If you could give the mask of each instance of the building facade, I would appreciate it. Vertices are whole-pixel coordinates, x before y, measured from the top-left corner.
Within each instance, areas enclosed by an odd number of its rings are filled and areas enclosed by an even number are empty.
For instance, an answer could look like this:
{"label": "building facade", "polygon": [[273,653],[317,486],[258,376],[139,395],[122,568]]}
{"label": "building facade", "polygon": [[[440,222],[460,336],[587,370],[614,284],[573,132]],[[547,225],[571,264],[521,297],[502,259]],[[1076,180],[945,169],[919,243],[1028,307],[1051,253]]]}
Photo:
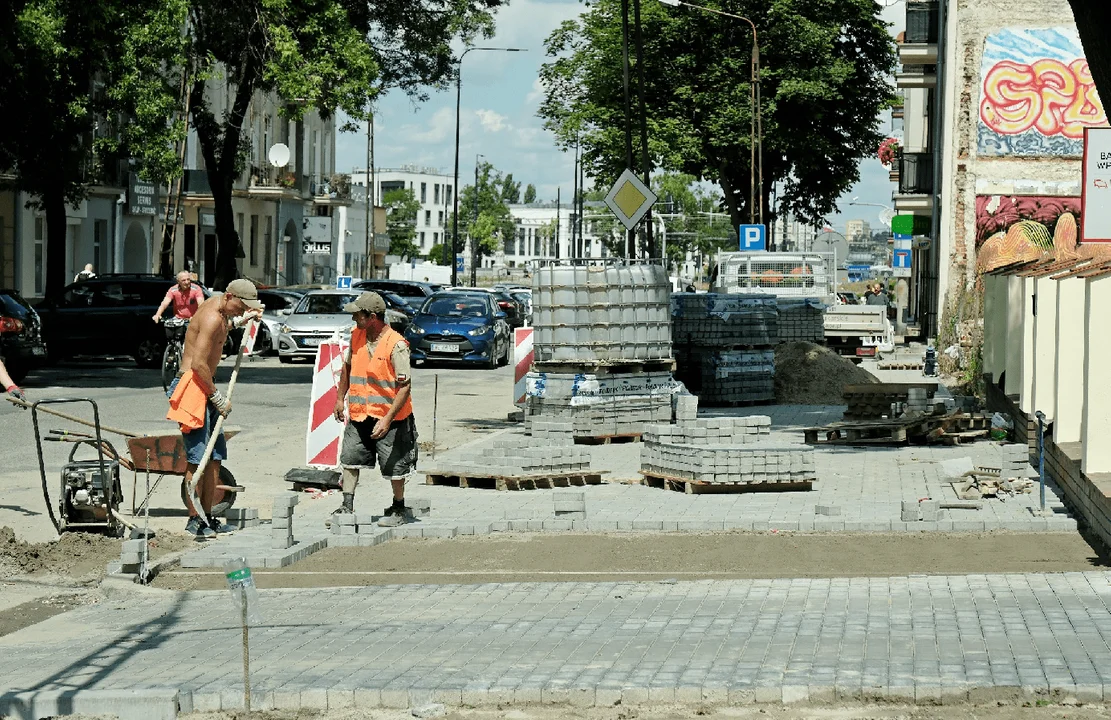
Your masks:
{"label": "building facade", "polygon": [[[396,190],[410,190],[421,207],[416,220],[414,243],[419,247],[422,256],[426,256],[432,247],[445,242],[450,233],[449,223],[454,199],[454,177],[435,168],[412,165],[405,165],[399,168],[376,168],[373,175],[375,189],[374,200],[379,205],[385,205],[383,199],[387,193]],[[366,168],[354,170],[351,175],[352,186],[363,187],[367,185]],[[461,214],[466,212],[466,208],[460,208]]]}

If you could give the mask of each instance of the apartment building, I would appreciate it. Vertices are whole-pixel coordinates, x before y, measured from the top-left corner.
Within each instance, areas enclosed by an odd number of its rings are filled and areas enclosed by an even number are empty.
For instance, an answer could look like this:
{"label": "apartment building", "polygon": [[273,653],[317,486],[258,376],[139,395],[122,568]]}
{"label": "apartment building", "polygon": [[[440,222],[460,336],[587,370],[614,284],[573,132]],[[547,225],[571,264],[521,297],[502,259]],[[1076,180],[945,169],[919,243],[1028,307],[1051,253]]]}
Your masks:
{"label": "apartment building", "polygon": [[[375,190],[374,198],[379,205],[383,205],[386,194],[395,190],[410,190],[421,206],[416,222],[414,243],[419,247],[422,255],[426,255],[433,246],[443,243],[450,234],[449,224],[454,196],[454,177],[436,168],[413,165],[404,165],[398,168],[376,168],[373,174]],[[352,186],[364,187],[368,184],[366,168],[354,170],[351,175]]]}

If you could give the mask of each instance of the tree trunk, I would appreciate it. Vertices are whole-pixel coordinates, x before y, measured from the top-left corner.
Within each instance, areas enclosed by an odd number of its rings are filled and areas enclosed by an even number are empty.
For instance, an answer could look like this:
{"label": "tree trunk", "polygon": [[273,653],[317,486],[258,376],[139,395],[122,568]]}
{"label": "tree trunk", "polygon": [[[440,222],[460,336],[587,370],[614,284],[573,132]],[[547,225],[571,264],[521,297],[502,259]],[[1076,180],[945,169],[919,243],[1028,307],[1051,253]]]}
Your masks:
{"label": "tree trunk", "polygon": [[227,284],[236,279],[239,275],[236,257],[240,242],[234,220],[232,201],[233,176],[219,172],[209,171],[208,177],[213,195],[217,242],[216,271],[214,281],[215,289],[222,290],[226,288]]}
{"label": "tree trunk", "polygon": [[47,231],[46,241],[45,296],[51,298],[60,296],[68,280],[66,272],[67,246],[67,232],[65,199],[62,187],[58,185],[44,193],[42,197],[46,219]]}
{"label": "tree trunk", "polygon": [[728,168],[723,165],[720,169],[719,183],[722,189],[724,202],[734,228],[739,228],[739,225],[743,223],[741,206],[736,199],[733,185],[729,179]]}
{"label": "tree trunk", "polygon": [[1111,99],[1111,40],[1105,32],[1111,20],[1111,8],[1106,0],[1069,0],[1074,16],[1077,28],[1096,87],[1105,104]]}

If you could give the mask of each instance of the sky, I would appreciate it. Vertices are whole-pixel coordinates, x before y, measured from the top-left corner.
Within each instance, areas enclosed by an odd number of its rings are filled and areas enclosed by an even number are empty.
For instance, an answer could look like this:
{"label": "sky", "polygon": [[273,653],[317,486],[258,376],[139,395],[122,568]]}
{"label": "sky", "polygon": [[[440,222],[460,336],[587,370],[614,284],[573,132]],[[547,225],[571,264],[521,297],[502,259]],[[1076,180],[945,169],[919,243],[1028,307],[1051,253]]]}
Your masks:
{"label": "sky", "polygon": [[[574,179],[573,156],[556,148],[553,135],[544,129],[536,113],[543,96],[538,80],[539,68],[546,60],[542,41],[563,21],[576,18],[586,7],[577,0],[514,0],[497,12],[497,34],[481,46],[520,48],[526,52],[471,51],[463,62],[460,125],[460,185],[467,185],[474,172],[476,154],[522,183],[522,190],[528,183],[536,184],[539,200],[554,200],[559,187],[565,200],[572,195]],[[394,168],[410,164],[436,168],[450,174],[454,169],[455,87],[448,91],[433,93],[428,101],[417,104],[398,91],[381,99],[375,121],[375,167]],[[843,228],[846,220],[860,217],[878,227],[878,207],[849,207],[845,204],[858,195],[861,202],[890,205],[894,185],[876,158],[861,162],[861,181],[841,200],[842,215],[829,218],[834,227]],[[345,172],[366,166],[366,124],[358,133],[339,133],[336,143],[336,171]],[[891,31],[897,34],[904,26],[904,5],[900,2],[884,10],[884,19],[897,24]],[[890,116],[882,119],[881,132],[890,132]]]}

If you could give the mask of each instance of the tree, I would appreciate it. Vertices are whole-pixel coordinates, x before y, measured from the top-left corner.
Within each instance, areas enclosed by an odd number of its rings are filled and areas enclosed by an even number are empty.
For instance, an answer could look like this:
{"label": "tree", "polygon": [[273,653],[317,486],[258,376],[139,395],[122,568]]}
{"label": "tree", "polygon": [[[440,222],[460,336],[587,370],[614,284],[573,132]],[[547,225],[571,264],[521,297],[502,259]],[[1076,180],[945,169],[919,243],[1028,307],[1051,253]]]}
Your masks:
{"label": "tree", "polygon": [[0,107],[6,130],[0,134],[0,167],[12,174],[4,186],[29,193],[47,217],[45,295],[56,296],[66,283],[66,205],[79,203],[92,183],[118,184],[126,181],[125,170],[136,169],[152,181],[164,182],[178,170],[172,143],[184,134],[182,123],[166,122],[178,101],[159,73],[160,68],[175,61],[182,45],[180,28],[184,18],[185,0],[15,0],[0,9]]}
{"label": "tree", "polygon": [[429,261],[441,266],[445,266],[449,264],[451,260],[449,248],[443,244],[437,243],[432,246],[429,251],[428,256]]}
{"label": "tree", "polygon": [[[450,78],[454,68],[451,44],[457,38],[467,42],[477,35],[489,36],[493,29],[492,12],[503,0],[445,5],[437,0],[251,0],[229,3],[224,0],[189,0],[189,45],[185,64],[190,80],[190,112],[212,190],[217,237],[216,286],[221,288],[238,274],[234,258],[240,243],[234,227],[231,199],[233,184],[242,171],[244,159],[243,124],[255,92],[274,93],[283,100],[282,115],[297,122],[312,108],[326,117],[341,109],[355,121],[369,119],[373,101],[386,88],[399,88],[417,98],[424,98],[428,85],[439,85]],[[228,84],[230,100],[225,112],[217,114],[206,91],[211,81],[221,76]]]}
{"label": "tree", "polygon": [[655,206],[666,229],[666,257],[670,263],[683,263],[688,252],[694,252],[709,256],[722,249],[729,248],[736,249],[737,234],[723,215],[714,216],[710,211],[721,207],[722,201],[720,194],[707,192],[699,186],[693,176],[679,173],[663,173],[653,178],[653,190],[660,199]]}
{"label": "tree", "polygon": [[416,226],[421,207],[412,189],[396,189],[384,193],[382,201],[387,213],[387,231],[390,237],[390,254],[411,258],[419,255],[419,248],[413,241],[416,236]]}
{"label": "tree", "polygon": [[535,185],[529,183],[526,187],[524,194],[523,203],[528,204],[535,203],[537,199],[537,193]]}
{"label": "tree", "polygon": [[[465,233],[476,242],[479,255],[490,255],[498,251],[501,242],[515,233],[516,225],[511,215],[505,199],[507,195],[512,193],[512,186],[507,192],[506,181],[513,186],[512,175],[504,176],[488,162],[483,162],[479,167],[479,178],[477,192],[474,185],[463,186],[459,196],[459,224],[461,233]],[[519,183],[515,184],[519,192]]]}
{"label": "tree", "polygon": [[[895,65],[894,44],[873,0],[818,2],[811,0],[735,0],[723,9],[753,19],[759,30],[762,61],[764,189],[766,198],[774,182],[781,182],[778,207],[814,223],[835,209],[835,201],[859,178],[858,161],[873,153],[881,138],[877,116],[893,99],[889,76]],[[651,159],[660,167],[718,183],[734,225],[748,220],[750,139],[749,83],[752,34],[745,22],[693,10],[673,10],[655,2],[642,6],[646,118]],[[568,21],[550,35],[545,44],[551,61],[541,67],[545,95],[539,113],[561,147],[569,148],[581,140],[584,164],[598,186],[608,186],[625,167],[620,4],[617,0],[596,0],[578,21]],[[708,7],[718,7],[718,0],[707,0]]]}
{"label": "tree", "polygon": [[1101,29],[1106,28],[1111,21],[1111,7],[1103,0],[1069,0],[1088,64],[1095,84],[1101,98],[1111,98],[1111,41]]}
{"label": "tree", "polygon": [[501,192],[503,201],[509,204],[517,204],[520,202],[521,190],[521,182],[514,182],[512,173],[508,173],[504,178],[502,182]]}

